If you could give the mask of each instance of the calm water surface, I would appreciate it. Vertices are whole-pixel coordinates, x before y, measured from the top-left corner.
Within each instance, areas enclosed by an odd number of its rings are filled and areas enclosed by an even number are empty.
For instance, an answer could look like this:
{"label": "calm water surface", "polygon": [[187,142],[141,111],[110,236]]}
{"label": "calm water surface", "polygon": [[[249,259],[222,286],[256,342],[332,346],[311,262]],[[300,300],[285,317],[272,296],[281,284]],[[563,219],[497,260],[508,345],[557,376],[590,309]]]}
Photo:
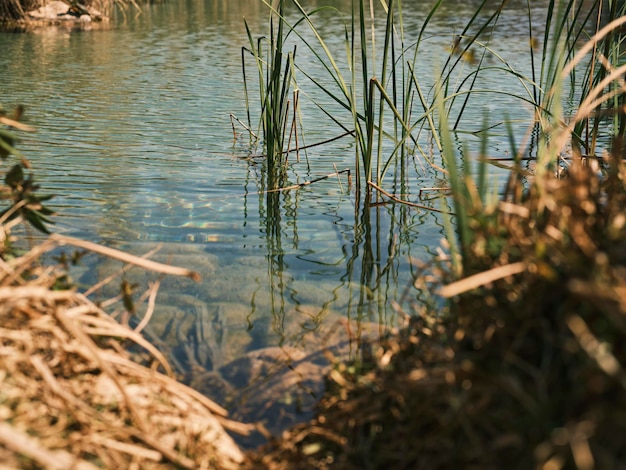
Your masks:
{"label": "calm water surface", "polygon": [[[146,6],[142,14],[117,15],[111,29],[86,31],[44,30],[24,34],[0,33],[1,100],[7,108],[24,103],[27,121],[38,128],[38,133],[24,136],[18,147],[28,156],[45,191],[56,195],[51,204],[58,212],[53,230],[142,254],[162,243],[157,259],[196,269],[204,277],[201,283],[178,279],[164,279],[150,331],[189,380],[201,389],[208,388],[191,371],[215,372],[246,353],[264,348],[319,348],[326,337],[349,319],[353,324],[382,325],[378,331],[397,324],[399,318],[389,302],[399,299],[414,275],[409,257],[428,258],[443,238],[442,222],[435,213],[394,205],[359,208],[345,177],[326,180],[302,189],[268,196],[263,194],[262,166],[258,160],[249,160],[250,148],[240,127],[235,140],[229,115],[245,116],[240,56],[246,42],[243,15],[259,37],[266,32],[266,11],[259,0],[195,0]],[[419,77],[429,84],[435,79],[453,37],[470,17],[473,2],[449,2],[434,22],[419,61]],[[312,149],[289,169],[290,183],[300,183],[354,165],[354,146],[348,138]],[[527,68],[528,50],[524,16],[526,2],[511,2],[493,43],[514,67]],[[526,119],[531,111],[499,95],[470,107],[465,130],[475,130],[487,110],[495,123],[506,111]],[[338,136],[342,131],[305,99],[302,104],[306,144]],[[419,189],[439,185],[438,175],[417,157],[407,165],[403,188],[417,203]],[[89,256],[74,276],[83,287],[121,268],[121,264]],[[341,51],[341,17],[329,13],[319,23],[331,46]],[[405,11],[405,29],[416,34],[428,9]],[[507,138],[496,131],[490,145],[493,156],[505,156]],[[297,59],[312,71],[321,70],[303,46]],[[132,271],[125,276],[144,285],[155,277]],[[485,88],[503,85],[502,76],[495,73],[482,83]],[[119,279],[94,297],[99,301],[116,292]],[[328,100],[311,87],[303,90],[329,106]],[[517,83],[508,79],[514,91],[521,92]],[[358,325],[348,336],[358,338]],[[401,191],[390,182],[389,191]]]}

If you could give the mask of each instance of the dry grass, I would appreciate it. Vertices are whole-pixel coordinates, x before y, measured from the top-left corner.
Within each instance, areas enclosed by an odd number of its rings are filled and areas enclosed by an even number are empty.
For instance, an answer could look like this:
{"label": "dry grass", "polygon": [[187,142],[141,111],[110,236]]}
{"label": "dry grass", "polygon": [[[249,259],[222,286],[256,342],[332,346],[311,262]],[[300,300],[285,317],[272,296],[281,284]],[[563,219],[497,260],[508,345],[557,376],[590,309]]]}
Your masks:
{"label": "dry grass", "polygon": [[370,372],[354,374],[349,366],[338,367],[329,378],[335,389],[324,398],[315,421],[290,431],[252,458],[250,467],[275,469],[300,468],[481,468],[576,468],[625,468],[626,452],[622,442],[626,431],[626,220],[626,167],[619,141],[613,152],[618,158],[573,162],[565,179],[541,178],[525,192],[514,174],[510,193],[499,207],[497,224],[477,230],[470,254],[474,277],[440,288],[453,276],[445,258],[424,270],[416,285],[419,289],[439,290],[452,298],[445,312],[417,308],[410,325],[377,351],[375,367]]}
{"label": "dry grass", "polygon": [[66,272],[58,266],[46,266],[39,263],[42,254],[60,245],[76,245],[159,271],[195,277],[194,273],[69,238],[55,236],[21,256],[13,259],[5,252],[0,260],[0,459],[4,468],[88,469],[97,468],[135,468],[140,469],[175,468],[237,468],[244,457],[224,428],[246,433],[247,426],[228,420],[222,408],[202,395],[176,381],[165,358],[136,331],[118,323],[100,308],[76,291],[59,287],[65,283]]}

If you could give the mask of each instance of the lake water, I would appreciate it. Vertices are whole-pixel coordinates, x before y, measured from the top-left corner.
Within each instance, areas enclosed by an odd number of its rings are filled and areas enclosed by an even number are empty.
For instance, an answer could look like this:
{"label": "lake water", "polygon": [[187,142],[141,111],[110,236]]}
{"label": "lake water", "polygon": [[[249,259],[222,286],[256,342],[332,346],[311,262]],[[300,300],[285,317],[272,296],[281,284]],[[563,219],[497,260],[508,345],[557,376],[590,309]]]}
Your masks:
{"label": "lake water", "polygon": [[[229,114],[245,117],[240,48],[247,45],[243,16],[248,20],[254,35],[266,34],[268,12],[259,0],[176,0],[117,15],[109,28],[86,31],[52,28],[26,33],[0,33],[0,100],[7,109],[22,103],[26,108],[26,122],[37,127],[37,133],[22,136],[19,146],[32,164],[44,192],[56,194],[50,205],[58,212],[51,230],[141,254],[161,246],[154,258],[197,270],[203,276],[200,284],[186,279],[164,278],[149,330],[152,339],[161,343],[187,382],[221,400],[250,385],[251,379],[271,375],[267,367],[232,375],[236,362],[254,351],[272,351],[280,366],[321,348],[334,334],[350,347],[342,352],[358,356],[361,336],[375,337],[401,320],[390,302],[400,299],[415,274],[410,258],[429,259],[444,236],[443,223],[436,213],[392,204],[364,207],[358,204],[344,174],[294,191],[265,196],[261,160],[247,158],[251,150],[240,126],[235,140]],[[453,39],[470,17],[474,2],[449,1],[433,21],[418,62],[423,83],[433,84]],[[345,138],[312,149],[297,162],[293,155],[288,173],[291,184],[302,183],[344,168],[354,168],[354,141]],[[509,1],[492,44],[514,66],[529,75],[526,1]],[[406,165],[401,176],[390,176],[386,188],[390,192],[409,192],[411,201],[429,204],[418,197],[420,189],[441,185],[440,175],[418,156]],[[473,102],[461,127],[469,132],[478,129],[486,111],[495,123],[507,113],[528,122],[529,108],[499,94]],[[312,144],[344,132],[304,98],[302,112],[305,143]],[[121,268],[121,263],[88,255],[73,275],[83,289]],[[342,52],[341,16],[329,12],[317,22],[332,48]],[[407,36],[414,39],[429,8],[406,8],[404,22]],[[481,88],[508,87],[521,94],[519,83],[496,71],[481,82]],[[490,142],[491,157],[507,156],[508,138],[497,128]],[[268,416],[245,407],[241,395],[230,403],[235,416],[250,419]],[[309,71],[322,73],[311,53],[301,46],[297,61]],[[158,277],[134,269],[124,276],[143,287]],[[118,292],[119,278],[92,297],[99,302]],[[293,421],[276,417],[281,407],[271,409],[270,427],[274,432]],[[303,81],[303,91],[330,107],[329,100]],[[538,26],[544,2],[533,2]],[[410,288],[405,306],[422,295]],[[306,395],[317,395],[295,380]],[[332,2],[347,11],[348,2]],[[427,135],[421,144],[430,145]]]}

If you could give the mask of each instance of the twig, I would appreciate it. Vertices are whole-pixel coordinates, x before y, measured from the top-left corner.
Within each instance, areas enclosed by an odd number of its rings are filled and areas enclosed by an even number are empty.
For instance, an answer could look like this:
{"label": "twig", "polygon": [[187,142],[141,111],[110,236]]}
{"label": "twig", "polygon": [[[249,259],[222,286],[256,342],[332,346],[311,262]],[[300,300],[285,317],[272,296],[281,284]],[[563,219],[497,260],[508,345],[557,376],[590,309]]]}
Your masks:
{"label": "twig", "polygon": [[[121,275],[133,267],[133,265],[127,265],[126,265],[118,271],[110,275],[104,279],[99,282],[95,284],[86,291],[84,293],[85,296],[88,296],[98,290],[105,285],[111,282],[112,280]],[[161,246],[160,243],[157,247],[141,256],[143,258],[148,258],[160,250]]]}
{"label": "twig", "polygon": [[23,199],[14,205],[5,212],[0,219],[0,225],[2,225],[15,213],[24,206],[28,204],[28,200],[24,199]]}
{"label": "twig", "polygon": [[160,281],[156,281],[153,285],[150,286],[150,292],[149,296],[147,309],[141,321],[134,330],[137,333],[139,333],[146,327],[150,320],[154,311],[156,300],[156,296],[160,285]]}
{"label": "twig", "polygon": [[521,273],[527,269],[526,263],[522,262],[514,263],[497,267],[490,270],[473,275],[447,285],[441,288],[438,293],[443,297],[448,298],[458,295],[481,286],[512,275]]}
{"label": "twig", "polygon": [[34,299],[52,301],[57,302],[70,300],[74,293],[68,290],[62,291],[53,291],[46,287],[34,286],[22,286],[18,287],[0,287],[0,303],[5,303],[9,301],[17,301],[21,299],[34,300]]}
{"label": "twig", "polygon": [[375,189],[385,196],[394,201],[408,206],[422,209],[434,212],[442,213],[450,215],[454,215],[454,214],[446,211],[407,201],[400,199],[394,195],[391,194],[381,188],[374,183],[369,180],[367,184]]}
{"label": "twig", "polygon": [[150,270],[166,274],[184,276],[189,277],[198,283],[202,279],[198,273],[187,269],[164,264],[149,260],[91,242],[54,234],[49,237],[49,240],[56,242],[59,246],[70,245],[85,249],[106,256]]}
{"label": "twig", "polygon": [[100,436],[99,434],[92,434],[90,437],[91,442],[102,445],[102,446],[141,458],[157,462],[161,461],[163,456],[160,452],[135,445]]}
{"label": "twig", "polygon": [[76,457],[67,452],[61,450],[53,451],[47,449],[41,446],[36,439],[22,432],[14,426],[4,423],[0,423],[0,441],[4,447],[33,460],[44,468],[51,470],[62,470],[71,468],[78,470],[96,470],[99,468],[92,464]]}
{"label": "twig", "polygon": [[567,324],[581,347],[591,359],[593,359],[601,370],[608,375],[617,379],[623,388],[626,388],[626,377],[623,371],[621,364],[609,349],[605,348],[588,327],[586,322],[580,316],[572,314],[566,320]]}
{"label": "twig", "polygon": [[348,173],[348,178],[350,178],[351,169],[345,169],[320,177],[316,178],[312,180],[286,187],[273,190],[266,191],[266,193],[279,192],[292,190],[301,188],[317,182],[325,180],[339,175],[344,173]]}
{"label": "twig", "polygon": [[[340,190],[343,194],[343,189],[342,185],[341,180],[339,177],[339,172],[335,163],[333,161],[333,168],[334,168]],[[350,185],[350,172],[348,172],[348,179]]]}
{"label": "twig", "polygon": [[33,132],[36,130],[35,128],[11,119],[7,118],[3,116],[0,116],[0,124],[2,124],[19,129],[24,131]]}

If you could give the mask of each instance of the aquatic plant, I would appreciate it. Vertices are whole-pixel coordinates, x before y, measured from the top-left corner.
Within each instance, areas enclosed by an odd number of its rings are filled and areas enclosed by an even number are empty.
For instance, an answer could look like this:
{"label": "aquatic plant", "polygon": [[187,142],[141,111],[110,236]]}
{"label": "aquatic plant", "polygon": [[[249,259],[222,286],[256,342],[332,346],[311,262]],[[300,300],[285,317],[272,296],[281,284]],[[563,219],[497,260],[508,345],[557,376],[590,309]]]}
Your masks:
{"label": "aquatic plant", "polygon": [[[447,121],[454,132],[462,131],[463,117],[471,102],[484,102],[487,95],[505,95],[519,100],[521,111],[528,103],[536,112],[527,123],[536,117],[539,126],[534,136],[548,135],[553,121],[550,116],[558,114],[563,96],[556,96],[553,90],[563,90],[570,96],[582,87],[584,93],[603,79],[606,67],[598,67],[599,55],[594,55],[583,81],[579,81],[580,71],[570,71],[567,90],[558,86],[564,62],[573,56],[576,46],[601,17],[605,22],[620,16],[624,7],[612,2],[607,20],[599,0],[583,6],[574,1],[549,3],[541,47],[535,31],[538,25],[533,24],[533,5],[528,1],[528,57],[531,67],[530,77],[520,74],[492,44],[492,38],[508,2],[481,1],[461,31],[454,36],[447,58],[439,71],[433,70],[432,77],[438,77],[436,86],[424,84],[417,74],[417,60],[422,49],[427,47],[428,27],[445,3],[441,0],[435,2],[425,17],[415,40],[409,40],[403,22],[402,1],[380,1],[378,7],[363,0],[355,0],[344,24],[345,60],[332,50],[316,24],[317,16],[324,12],[343,15],[335,6],[323,6],[308,10],[297,0],[290,1],[275,2],[274,10],[283,19],[284,5],[292,2],[300,16],[290,24],[281,24],[300,39],[303,46],[309,49],[327,76],[322,78],[293,60],[291,71],[295,68],[339,107],[333,109],[318,103],[321,110],[343,129],[352,132],[356,144],[355,173],[357,188],[369,194],[373,187],[383,188],[384,176],[391,170],[399,180],[407,180],[406,161],[419,158],[431,163],[437,171],[441,170],[432,159],[442,151],[441,124],[438,120],[440,94]],[[520,93],[479,87],[480,77],[488,71],[520,82]],[[585,121],[577,123],[572,135],[576,146],[583,142],[587,155],[594,148],[599,126]],[[619,36],[612,35],[595,47],[607,57],[619,57]],[[614,129],[626,128],[618,114],[603,111],[590,119],[598,123],[603,119],[615,118]],[[380,40],[374,24],[382,13],[385,27]],[[619,107],[620,93],[614,91],[611,96],[613,109]],[[262,105],[268,114],[279,116],[285,111]],[[339,110],[348,111],[352,128],[348,128]],[[432,139],[434,151],[424,148],[424,137]],[[582,129],[592,129],[592,134],[582,137]],[[554,167],[554,159],[540,166]],[[300,30],[305,24],[313,36]],[[283,43],[276,41],[276,53]],[[507,123],[491,122],[492,127]],[[519,134],[519,122],[514,131]],[[281,52],[272,59],[283,57]],[[263,104],[269,100],[262,96]]]}
{"label": "aquatic plant", "polygon": [[246,54],[253,57],[258,77],[258,87],[260,99],[260,124],[266,161],[268,179],[267,190],[279,189],[283,173],[286,167],[290,138],[295,135],[297,139],[297,125],[298,93],[295,81],[295,68],[294,64],[296,52],[295,45],[292,51],[285,52],[285,44],[288,34],[284,14],[284,0],[280,0],[267,4],[270,8],[268,37],[261,37],[255,41],[247,22],[245,24],[250,47],[242,49],[242,64],[248,121],[248,128],[252,129],[248,85],[248,78],[246,72]]}
{"label": "aquatic plant", "polygon": [[[393,101],[386,90],[389,75],[397,78],[394,31],[395,6],[393,0],[386,6],[386,25],[384,35],[383,57],[379,73],[375,72],[376,57],[374,29],[370,34],[367,26],[365,2],[362,0],[353,4],[350,23],[345,25],[345,37],[348,67],[350,74],[347,78],[339,65],[340,61],[336,59],[315,24],[314,15],[325,9],[334,9],[334,7],[323,7],[308,13],[299,2],[294,0],[296,6],[314,35],[321,51],[311,42],[304,40],[305,44],[309,47],[328,73],[338,90],[331,89],[318,78],[314,77],[303,70],[304,74],[335,102],[350,113],[356,145],[356,155],[355,162],[357,193],[364,187],[368,192],[372,189],[365,183],[374,181],[373,172],[377,171],[375,181],[379,184],[389,160],[383,162],[383,125],[386,107],[390,108],[393,116],[396,138],[399,131],[404,137],[400,140],[404,143],[409,134],[407,125],[397,108],[397,101]],[[341,118],[331,115],[330,110],[323,110],[338,124]],[[372,22],[374,13],[370,3],[370,13]],[[375,140],[375,131],[379,132]],[[405,150],[404,146],[400,145],[401,150]]]}
{"label": "aquatic plant", "polygon": [[[352,129],[343,124],[344,118],[336,111],[318,103],[319,109],[343,129],[354,136],[356,153],[355,166],[357,198],[364,189],[369,201],[372,188],[382,188],[384,177],[392,168],[399,173],[401,181],[407,178],[406,163],[417,155],[432,162],[432,154],[422,148],[421,138],[425,133],[432,137],[437,151],[442,151],[435,114],[437,94],[425,89],[416,76],[417,58],[429,23],[443,4],[442,0],[435,3],[419,31],[418,40],[409,43],[404,31],[401,2],[381,2],[385,23],[382,51],[378,50],[375,28],[376,15],[380,13],[371,1],[368,8],[363,0],[355,1],[348,21],[344,23],[346,61],[334,55],[315,23],[317,14],[330,10],[333,14],[342,15],[334,6],[324,6],[308,11],[296,0],[291,1],[301,16],[289,25],[283,17],[285,1],[280,0],[272,6],[272,12],[279,20],[279,33],[284,26],[308,48],[326,73],[327,77],[318,77],[305,67],[300,67],[293,54],[290,61],[291,67],[284,72],[281,88],[277,88],[278,80],[270,88],[268,76],[278,78],[280,74],[271,75],[270,70],[278,70],[283,56],[281,34],[276,34],[276,41],[271,40],[267,59],[263,60],[260,46],[255,45],[249,32],[250,50],[257,59],[261,96],[262,122],[270,159],[275,140],[284,136],[286,125],[286,87],[296,68],[342,109],[349,113]],[[486,30],[496,22],[505,1],[478,28],[478,32],[462,45],[460,35],[444,67],[441,92],[447,95],[444,100],[449,113],[458,97],[466,96],[457,119],[458,123],[471,91],[450,91],[453,74],[468,55],[470,48]],[[475,25],[488,2],[484,0],[461,34]],[[313,39],[299,30],[303,23],[313,34]],[[271,120],[276,121],[275,132],[267,123]],[[473,83],[479,75],[479,70],[471,74]],[[347,63],[348,72],[343,71],[342,62]],[[275,37],[270,21],[270,38]],[[414,110],[417,102],[419,111]]]}
{"label": "aquatic plant", "polygon": [[[625,105],[626,89],[620,76],[624,75],[624,59],[623,54],[624,40],[622,31],[626,22],[626,3],[610,2],[610,11],[604,22],[608,23],[605,27],[601,21],[596,22],[594,37],[587,43],[585,51],[579,52],[570,65],[570,73],[574,73],[574,69],[587,53],[591,51],[591,59],[587,61],[583,77],[577,115],[572,119],[575,124],[572,130],[574,150],[583,155],[596,155],[599,140],[606,142],[612,138],[623,139],[626,128],[626,120]],[[600,17],[602,5],[601,1],[597,12]]]}
{"label": "aquatic plant", "polygon": [[[537,156],[545,159],[538,167],[540,172],[547,168],[553,169],[563,163],[562,152],[566,144],[571,145],[571,151],[579,155],[595,156],[600,138],[604,147],[610,146],[611,139],[624,133],[624,113],[620,110],[624,89],[618,78],[622,43],[618,30],[624,22],[625,5],[618,2],[609,2],[610,11],[605,11],[606,3],[598,0],[584,6],[576,2],[550,2],[544,35],[539,77],[533,88],[536,105],[539,145],[552,137],[555,132],[563,137],[550,145],[551,152],[540,152]],[[574,111],[570,119],[565,119],[570,109]],[[535,73],[533,62],[533,78]]]}
{"label": "aquatic plant", "polygon": [[[533,104],[536,121],[528,124],[532,137],[518,145],[518,138],[510,123],[507,123],[512,164],[501,202],[492,197],[486,206],[485,194],[494,186],[485,179],[488,145],[486,132],[481,134],[481,150],[478,158],[472,159],[470,152],[466,150],[462,162],[453,143],[452,130],[457,127],[449,124],[450,108],[444,105],[449,96],[444,92],[437,92],[438,130],[442,143],[442,154],[454,203],[455,225],[447,218],[449,245],[457,274],[469,276],[486,268],[480,263],[475,262],[482,256],[491,257],[499,253],[508,235],[497,226],[496,208],[520,198],[521,186],[516,182],[531,175],[538,184],[536,190],[542,192],[546,175],[565,173],[573,157],[582,155],[592,158],[599,158],[595,152],[598,136],[602,134],[606,146],[612,139],[623,140],[625,110],[620,104],[626,92],[626,87],[620,77],[626,69],[620,62],[618,51],[622,40],[614,32],[626,22],[623,11],[612,7],[610,17],[603,17],[608,24],[603,27],[590,23],[595,17],[590,12],[575,6],[575,2],[551,2],[548,14],[538,82],[524,79],[524,83],[533,84],[527,102]],[[597,31],[581,48],[580,39],[591,24]],[[531,171],[522,169],[522,157],[535,157],[535,163]],[[602,2],[594,2],[596,18],[601,18]],[[601,51],[609,51],[615,62],[610,62]],[[474,160],[478,166],[476,179],[472,167]],[[564,109],[571,108],[573,114],[569,118]],[[579,75],[584,75],[583,86],[579,86]],[[444,88],[446,84],[439,83],[438,90]],[[564,103],[566,97],[570,100],[567,108]],[[528,36],[532,43],[532,27]],[[490,128],[486,120],[483,129]],[[530,149],[531,145],[535,147],[534,155]],[[578,100],[578,106],[573,106],[574,100]],[[533,77],[537,75],[533,64]],[[530,57],[535,57],[533,47]]]}

